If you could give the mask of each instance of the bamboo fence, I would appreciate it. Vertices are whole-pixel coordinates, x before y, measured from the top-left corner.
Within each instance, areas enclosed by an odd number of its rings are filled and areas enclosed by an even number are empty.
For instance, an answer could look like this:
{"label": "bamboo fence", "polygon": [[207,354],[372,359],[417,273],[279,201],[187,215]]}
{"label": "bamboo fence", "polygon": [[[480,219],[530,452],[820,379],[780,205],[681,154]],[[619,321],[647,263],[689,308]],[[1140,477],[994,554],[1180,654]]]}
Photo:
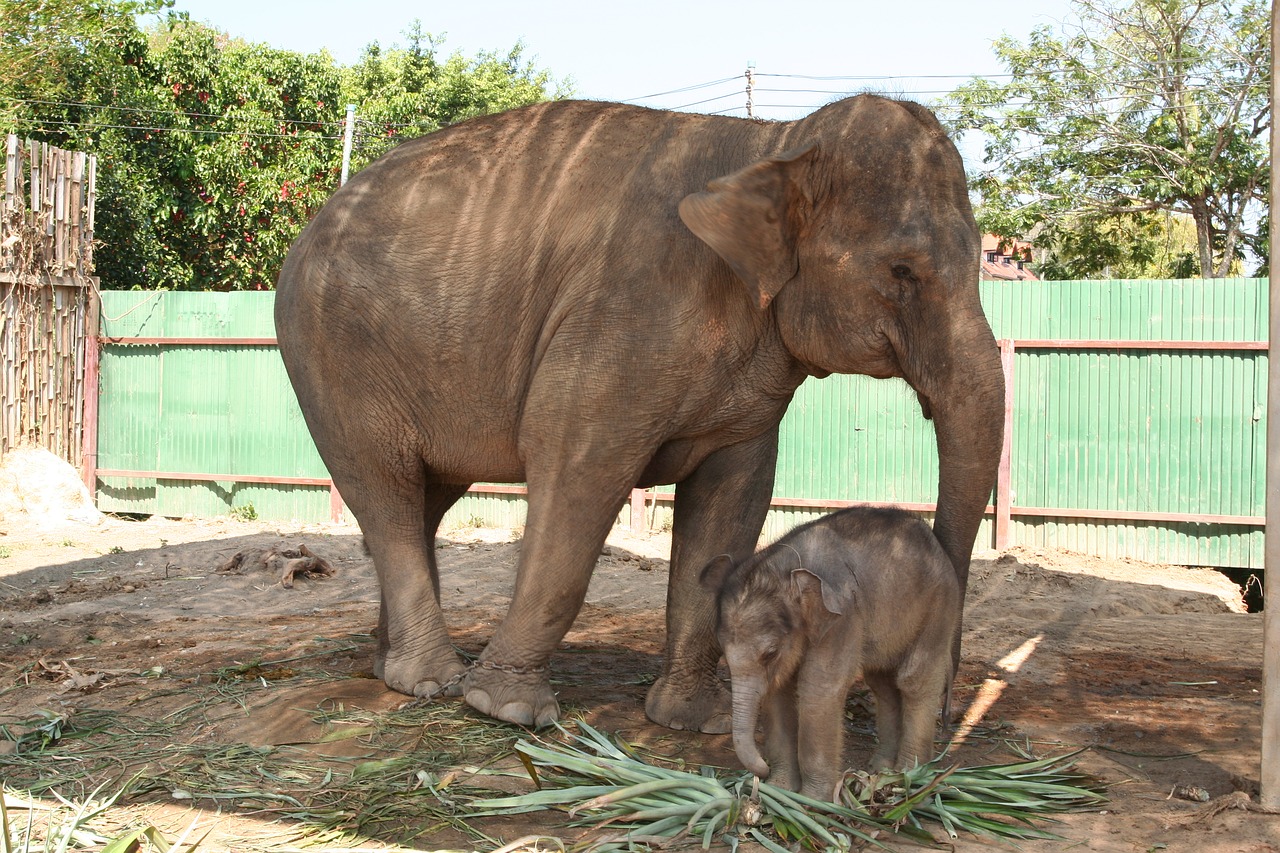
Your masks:
{"label": "bamboo fence", "polygon": [[96,279],[92,277],[96,157],[8,135],[4,171],[4,194],[0,211],[0,457],[18,444],[40,445],[75,466],[82,465],[82,438],[85,426],[84,389],[86,360],[94,355],[85,346],[97,324]]}

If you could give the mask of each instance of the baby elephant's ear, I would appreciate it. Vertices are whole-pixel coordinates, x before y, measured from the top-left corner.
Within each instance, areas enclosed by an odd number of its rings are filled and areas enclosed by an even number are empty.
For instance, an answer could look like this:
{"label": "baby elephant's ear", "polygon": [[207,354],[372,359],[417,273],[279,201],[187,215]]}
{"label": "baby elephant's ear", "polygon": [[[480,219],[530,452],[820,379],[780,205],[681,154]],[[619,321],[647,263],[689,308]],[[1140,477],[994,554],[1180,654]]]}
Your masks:
{"label": "baby elephant's ear", "polygon": [[730,555],[722,554],[710,561],[703,569],[700,576],[700,582],[703,588],[712,592],[718,592],[722,586],[729,573],[733,569],[734,565]]}
{"label": "baby elephant's ear", "polygon": [[826,581],[818,575],[804,568],[795,568],[791,573],[792,584],[805,608],[806,613],[816,618],[820,622],[824,622],[833,617],[843,615],[852,601],[851,590],[847,586]]}

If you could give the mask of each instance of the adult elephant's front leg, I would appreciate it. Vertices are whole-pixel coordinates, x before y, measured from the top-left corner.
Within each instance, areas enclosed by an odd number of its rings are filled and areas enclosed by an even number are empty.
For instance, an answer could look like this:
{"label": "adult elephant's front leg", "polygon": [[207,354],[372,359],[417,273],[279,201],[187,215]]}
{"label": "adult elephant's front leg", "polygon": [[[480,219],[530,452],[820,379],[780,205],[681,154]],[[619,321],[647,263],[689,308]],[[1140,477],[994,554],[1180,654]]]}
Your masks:
{"label": "adult elephant's front leg", "polygon": [[649,691],[645,709],[650,720],[672,728],[717,733],[730,732],[732,721],[729,693],[717,673],[721,651],[715,639],[714,595],[698,582],[702,569],[714,557],[727,553],[736,563],[754,552],[768,510],[773,488],[778,436],[776,428],[757,438],[719,450],[706,458],[696,471],[677,486],[667,610],[667,645],[662,674]]}

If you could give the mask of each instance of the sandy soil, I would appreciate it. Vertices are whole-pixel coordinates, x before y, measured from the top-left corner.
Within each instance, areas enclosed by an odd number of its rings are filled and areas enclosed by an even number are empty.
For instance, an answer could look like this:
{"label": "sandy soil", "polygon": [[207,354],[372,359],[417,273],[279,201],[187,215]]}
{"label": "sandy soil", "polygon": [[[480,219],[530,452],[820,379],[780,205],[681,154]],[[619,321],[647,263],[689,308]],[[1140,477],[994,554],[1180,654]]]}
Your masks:
{"label": "sandy soil", "polygon": [[[1050,755],[1085,747],[1080,766],[1108,783],[1111,802],[1102,810],[1069,816],[1058,829],[1070,842],[1026,842],[1024,850],[1280,852],[1280,819],[1236,808],[1256,789],[1260,746],[1261,618],[1243,611],[1239,589],[1215,571],[1102,560],[1078,554],[1016,550],[976,555],[967,603],[964,656],[956,697],[977,728],[958,753],[965,765],[1011,760],[1013,743]],[[384,713],[405,701],[369,677],[378,598],[374,576],[357,528],[333,526],[284,527],[231,520],[104,519],[98,524],[31,516],[11,508],[0,521],[0,724],[12,725],[43,710],[164,709],[163,697],[195,690],[223,668],[267,660],[306,659],[328,677],[310,682],[273,682],[265,677],[234,720],[203,725],[189,737],[231,744],[303,744],[323,763],[331,754],[313,717],[293,711],[330,703]],[[634,537],[618,530],[600,558],[586,606],[553,662],[553,678],[563,705],[582,708],[592,724],[689,761],[737,766],[728,737],[669,732],[645,721],[644,691],[660,663],[669,536]],[[438,541],[447,613],[459,647],[478,652],[506,607],[519,547],[519,530],[448,530]],[[218,573],[233,553],[280,544],[306,545],[337,569],[331,577],[300,577],[286,590],[274,565]],[[849,764],[869,758],[871,718],[866,696],[856,691],[849,704]],[[533,831],[569,837],[557,814],[486,827],[505,841]],[[246,835],[225,806],[202,850],[236,848],[218,834]],[[190,822],[190,811],[156,803],[149,818],[176,826]],[[445,830],[418,847],[470,847],[472,841]],[[1170,796],[1179,787],[1205,789],[1208,803]],[[990,850],[991,843],[962,838],[954,850]],[[13,745],[0,738],[0,778]],[[210,814],[216,803],[192,803]]]}

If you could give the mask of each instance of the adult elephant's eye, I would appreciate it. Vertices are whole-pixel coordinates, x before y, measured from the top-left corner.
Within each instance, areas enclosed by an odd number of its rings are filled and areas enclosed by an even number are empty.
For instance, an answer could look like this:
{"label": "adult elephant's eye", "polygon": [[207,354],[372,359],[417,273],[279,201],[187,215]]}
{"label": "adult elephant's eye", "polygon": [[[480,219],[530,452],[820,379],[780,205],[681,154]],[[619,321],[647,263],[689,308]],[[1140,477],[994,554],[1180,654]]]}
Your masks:
{"label": "adult elephant's eye", "polygon": [[904,300],[911,295],[918,284],[918,280],[913,271],[907,264],[896,264],[891,268],[891,272],[898,285],[898,294],[899,298]]}
{"label": "adult elephant's eye", "polygon": [[899,262],[890,265],[885,276],[883,272],[874,279],[874,288],[884,299],[892,305],[900,305],[908,301],[914,294],[919,282],[912,268],[907,263]]}

